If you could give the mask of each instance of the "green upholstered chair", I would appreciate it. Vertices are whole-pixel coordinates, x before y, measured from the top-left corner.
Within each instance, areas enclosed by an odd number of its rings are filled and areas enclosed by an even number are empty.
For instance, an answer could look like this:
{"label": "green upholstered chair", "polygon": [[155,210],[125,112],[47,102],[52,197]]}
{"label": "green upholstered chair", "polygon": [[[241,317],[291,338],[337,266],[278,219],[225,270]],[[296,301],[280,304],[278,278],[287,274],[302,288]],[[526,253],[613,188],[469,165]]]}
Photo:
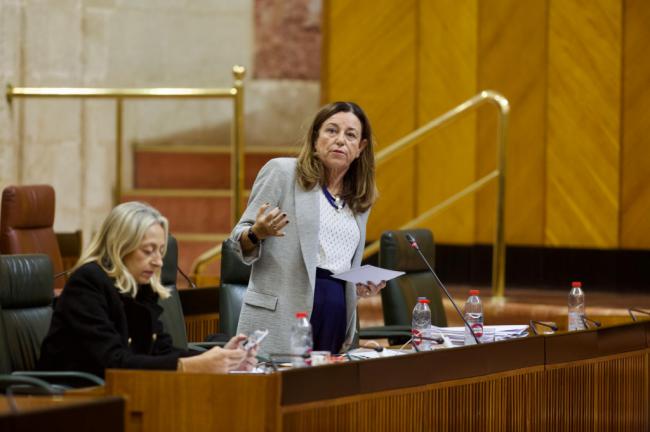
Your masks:
{"label": "green upholstered chair", "polygon": [[43,254],[31,255],[0,255],[0,362],[1,372],[35,377],[63,387],[79,387],[95,385],[103,385],[103,380],[93,375],[81,372],[50,372],[34,371],[39,356],[42,342],[48,332],[53,311],[52,306],[54,281],[51,262],[48,256]]}
{"label": "green upholstered chair", "polygon": [[402,344],[408,341],[411,328],[412,312],[418,297],[423,296],[429,298],[432,317],[432,324],[438,326],[446,326],[447,322],[442,301],[440,289],[421,258],[405,238],[405,234],[411,234],[417,242],[422,252],[433,266],[435,255],[435,250],[432,232],[425,229],[385,231],[380,240],[379,266],[388,269],[404,271],[404,275],[387,282],[387,286],[381,291],[385,326],[362,328],[359,333],[359,339],[369,339],[388,338],[390,344],[395,345]]}
{"label": "green upholstered chair", "polygon": [[177,240],[170,234],[168,238],[167,249],[163,262],[163,266],[161,270],[161,283],[170,290],[170,297],[163,299],[159,299],[158,303],[163,309],[160,319],[164,329],[171,336],[173,346],[180,349],[189,349],[197,351],[204,351],[215,346],[223,346],[225,341],[214,341],[188,342],[187,333],[182,305],[177,288],[178,256]]}
{"label": "green upholstered chair", "polygon": [[385,325],[402,325],[410,327],[412,319],[412,311],[419,297],[423,296],[429,298],[432,315],[432,324],[438,326],[446,326],[447,322],[443,305],[441,291],[422,259],[406,240],[405,235],[410,234],[415,238],[423,254],[433,267],[435,260],[435,248],[432,232],[426,229],[387,231],[383,233],[380,241],[379,266],[388,269],[403,271],[407,274],[388,282],[386,288],[381,292]]}
{"label": "green upholstered chair", "polygon": [[53,295],[53,275],[51,262],[47,255],[39,254],[32,255],[0,255],[0,292],[1,318],[7,342],[7,349],[12,371],[17,370],[33,370],[39,357],[41,344],[48,331],[53,311],[52,307]]}
{"label": "green upholstered chair", "polygon": [[250,277],[251,267],[241,262],[234,251],[234,246],[230,240],[223,242],[221,260],[221,282],[219,295],[220,332],[225,334],[228,339],[236,334],[239,317],[243,301],[243,297],[246,291]]}
{"label": "green upholstered chair", "polygon": [[166,253],[163,259],[163,266],[161,270],[161,283],[170,290],[170,297],[166,299],[160,299],[158,303],[163,309],[160,319],[166,332],[171,336],[174,347],[181,349],[187,349],[188,345],[188,341],[187,334],[182,306],[177,288],[177,276],[178,248],[176,239],[170,234],[168,238]]}

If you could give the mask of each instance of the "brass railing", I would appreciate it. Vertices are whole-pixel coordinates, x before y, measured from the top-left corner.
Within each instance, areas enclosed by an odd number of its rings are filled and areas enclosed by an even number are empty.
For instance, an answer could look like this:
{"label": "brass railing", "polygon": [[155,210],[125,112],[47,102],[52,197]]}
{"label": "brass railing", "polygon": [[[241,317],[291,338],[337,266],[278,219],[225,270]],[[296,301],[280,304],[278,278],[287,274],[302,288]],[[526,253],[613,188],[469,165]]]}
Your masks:
{"label": "brass railing", "polygon": [[[509,102],[505,97],[495,91],[485,90],[476,95],[436,118],[394,143],[378,152],[376,156],[376,165],[379,166],[403,151],[417,144],[418,140],[437,127],[441,126],[461,115],[488,102],[496,106],[499,110],[499,119],[497,131],[497,168],[466,187],[462,190],[422,213],[418,216],[400,227],[400,229],[407,229],[417,226],[434,215],[466,196],[479,190],[493,179],[497,178],[497,186],[495,240],[493,247],[492,272],[492,291],[493,299],[497,301],[503,299],[505,292],[505,234],[504,230],[505,216],[506,143],[509,112]],[[380,241],[378,240],[365,247],[364,258],[378,252]]]}
{"label": "brass railing", "polygon": [[123,192],[122,177],[123,119],[123,99],[166,98],[225,98],[233,100],[234,112],[234,123],[232,129],[231,152],[231,188],[233,192],[231,196],[231,218],[232,226],[237,221],[242,212],[242,208],[244,181],[244,141],[243,80],[245,73],[245,68],[241,66],[233,66],[234,84],[232,88],[91,88],[19,87],[7,86],[6,98],[10,104],[14,98],[85,98],[95,99],[99,98],[116,100],[116,122],[115,131],[116,145],[115,150],[116,164],[114,198],[114,204],[119,203]]}
{"label": "brass railing", "polygon": [[[497,107],[499,111],[497,134],[497,168],[469,185],[462,190],[422,213],[414,219],[401,226],[400,230],[417,226],[429,218],[466,196],[479,190],[492,180],[497,179],[497,186],[495,240],[493,247],[492,272],[492,288],[493,300],[500,301],[505,295],[505,233],[504,229],[505,217],[506,146],[509,111],[509,102],[505,97],[495,91],[485,90],[462,103],[380,151],[376,155],[376,163],[378,167],[403,151],[417,144],[419,140],[434,129],[485,103],[490,103]],[[222,246],[218,245],[203,253],[193,264],[192,273],[196,278],[200,275],[208,263],[220,257]],[[379,251],[379,239],[366,247],[364,251],[364,258]]]}

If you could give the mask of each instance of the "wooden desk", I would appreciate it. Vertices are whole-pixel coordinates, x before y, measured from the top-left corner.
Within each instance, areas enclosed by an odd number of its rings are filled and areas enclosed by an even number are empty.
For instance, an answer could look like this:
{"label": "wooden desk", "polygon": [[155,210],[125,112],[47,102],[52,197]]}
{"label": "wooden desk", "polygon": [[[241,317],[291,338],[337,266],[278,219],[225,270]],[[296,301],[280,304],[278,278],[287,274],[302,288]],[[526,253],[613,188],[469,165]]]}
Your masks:
{"label": "wooden desk", "polygon": [[567,334],[549,335],[418,354],[288,371],[267,375],[213,375],[114,370],[107,372],[107,393],[127,396],[128,427],[132,430],[155,431],[198,431],[202,430],[257,431],[351,430],[360,431],[427,430],[533,431],[544,430],[650,430],[650,373],[650,326],[647,322]]}
{"label": "wooden desk", "polygon": [[124,430],[124,420],[125,406],[124,399],[120,397],[103,397],[69,396],[16,396],[14,400],[17,410],[13,412],[6,397],[0,395],[0,430],[4,432],[32,431],[63,432],[87,431],[100,432],[118,432]]}

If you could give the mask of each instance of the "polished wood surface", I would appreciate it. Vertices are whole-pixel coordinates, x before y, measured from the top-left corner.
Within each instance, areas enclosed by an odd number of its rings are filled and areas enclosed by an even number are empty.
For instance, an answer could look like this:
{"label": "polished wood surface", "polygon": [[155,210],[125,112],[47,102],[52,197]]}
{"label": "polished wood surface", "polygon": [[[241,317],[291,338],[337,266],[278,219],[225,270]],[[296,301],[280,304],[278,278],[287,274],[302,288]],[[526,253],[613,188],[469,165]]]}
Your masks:
{"label": "polished wood surface", "polygon": [[197,342],[204,341],[208,335],[218,333],[219,323],[219,313],[212,313],[210,314],[205,314],[189,315],[185,316],[185,324],[188,341],[193,342]]}
{"label": "polished wood surface", "polygon": [[[506,190],[506,241],[510,244],[543,244],[544,236],[546,95],[547,69],[547,1],[496,0],[487,2],[479,1],[477,66],[478,70],[478,89],[494,89],[502,93],[511,103],[511,115],[508,136]],[[478,175],[484,175],[496,168],[496,116],[494,108],[485,107],[478,112],[476,162]],[[476,242],[492,243],[494,239],[496,184],[492,183],[476,195]]]}
{"label": "polished wood surface", "polygon": [[108,370],[106,378],[106,389],[108,394],[127,395],[127,431],[212,431],[216,430],[231,431],[267,431],[280,430],[279,405],[279,375],[213,375],[150,371]]}
{"label": "polished wood surface", "polygon": [[650,122],[647,117],[650,112],[650,37],[650,2],[643,0],[626,0],[624,4],[623,69],[622,143],[621,176],[621,248],[650,248],[650,226],[647,222],[647,218],[650,213],[650,182],[647,181],[650,164],[650,148],[648,141],[650,134]]}
{"label": "polished wood surface", "polygon": [[[323,11],[323,59],[321,79],[321,98],[323,103],[344,100],[355,101],[363,107],[371,121],[377,141],[377,149],[386,146],[414,129],[416,123],[415,114],[416,69],[415,62],[417,45],[416,34],[416,0],[406,0],[398,2],[387,0],[352,2],[344,0],[327,1]],[[415,153],[409,149],[391,163],[381,166],[382,175],[377,178],[378,186],[382,197],[372,210],[367,233],[368,240],[377,239],[383,230],[399,225],[414,217],[415,193],[412,189],[414,175]]]}
{"label": "polished wood surface", "polygon": [[266,375],[210,375],[163,372],[108,370],[106,392],[127,397],[128,424],[131,430],[153,431],[192,430],[245,430],[256,431],[352,430],[367,431],[413,430],[524,430],[534,431],[573,430],[577,431],[606,430],[638,431],[650,428],[650,414],[647,408],[650,402],[650,321],[593,330],[534,337],[410,355],[292,370]]}
{"label": "polished wood surface", "polygon": [[[452,2],[420,2],[418,18],[419,28],[418,94],[423,96],[416,98],[418,127],[425,124],[478,92],[476,71],[477,29],[477,2],[473,0],[464,0]],[[416,150],[416,165],[418,177],[417,196],[417,211],[421,213],[453,195],[473,182],[476,177],[476,113],[472,112],[433,132],[420,143]],[[443,212],[433,217],[423,225],[431,229],[436,234],[436,241],[472,244],[475,236],[475,197],[470,195]]]}
{"label": "polished wood surface", "polygon": [[621,77],[622,5],[621,0],[601,0],[586,2],[579,0],[549,2],[548,109],[546,216],[545,243],[550,246],[618,247],[619,193]]}
{"label": "polished wood surface", "polygon": [[123,398],[119,397],[76,395],[67,395],[61,396],[16,396],[12,398],[14,404],[11,404],[6,396],[0,396],[0,428],[3,432],[24,431],[41,431],[56,432],[60,431],[73,432],[79,431],[114,432],[119,432],[124,430],[125,403]]}
{"label": "polished wood surface", "polygon": [[[357,2],[334,0],[324,2],[322,90],[323,100],[354,99],[367,108],[381,148],[483,89],[489,88],[505,95],[512,103],[507,158],[505,235],[509,244],[555,247],[606,248],[650,248],[650,228],[644,219],[650,208],[650,189],[646,178],[650,168],[649,124],[646,117],[650,107],[649,6],[645,0],[528,0],[455,1]],[[432,132],[418,146],[376,170],[381,197],[372,212],[368,228],[371,240],[385,229],[395,229],[417,213],[431,206],[494,167],[494,113],[488,108]],[[464,199],[422,225],[432,228],[440,240],[448,244],[491,243],[494,235],[494,188],[492,184],[474,197]],[[417,182],[410,184],[414,172]]]}

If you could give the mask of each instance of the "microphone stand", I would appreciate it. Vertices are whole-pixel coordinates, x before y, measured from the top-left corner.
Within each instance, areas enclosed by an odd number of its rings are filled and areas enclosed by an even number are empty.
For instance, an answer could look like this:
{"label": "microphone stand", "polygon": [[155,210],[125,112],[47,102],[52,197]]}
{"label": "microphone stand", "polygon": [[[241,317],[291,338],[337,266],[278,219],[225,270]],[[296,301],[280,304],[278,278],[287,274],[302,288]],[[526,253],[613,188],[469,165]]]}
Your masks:
{"label": "microphone stand", "polygon": [[177,270],[181,275],[188,283],[191,286],[189,287],[193,289],[197,288],[197,287],[193,281],[181,270],[180,266],[177,266]]}
{"label": "microphone stand", "polygon": [[463,315],[444,285],[438,277],[426,258],[421,251],[415,239],[410,234],[406,234],[406,238],[412,248],[416,250],[419,255],[430,271],[438,285],[450,301],[455,309],[459,317],[461,318],[465,325],[470,331],[477,345],[481,343],[471,327]]}
{"label": "microphone stand", "polygon": [[287,357],[291,358],[295,358],[299,357],[307,360],[311,357],[310,353],[299,354],[287,353],[271,353],[267,356],[269,356],[269,361],[272,368],[276,373],[278,371],[277,360],[278,358],[282,359],[286,359]]}

